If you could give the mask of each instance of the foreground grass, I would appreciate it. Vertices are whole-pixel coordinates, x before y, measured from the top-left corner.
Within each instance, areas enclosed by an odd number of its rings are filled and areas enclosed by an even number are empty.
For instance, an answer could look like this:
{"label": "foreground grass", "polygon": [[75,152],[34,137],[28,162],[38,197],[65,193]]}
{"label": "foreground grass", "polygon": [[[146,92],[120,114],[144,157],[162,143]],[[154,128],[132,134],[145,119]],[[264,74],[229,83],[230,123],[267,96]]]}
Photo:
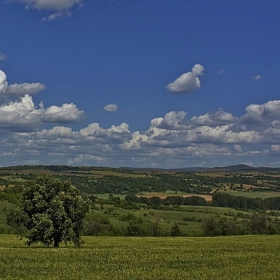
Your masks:
{"label": "foreground grass", "polygon": [[138,238],[116,237],[84,237],[85,245],[79,249],[69,246],[56,249],[37,246],[28,248],[14,236],[0,235],[0,279],[126,279],[245,279],[279,279],[280,267],[280,236],[252,236],[230,237],[204,238]]}

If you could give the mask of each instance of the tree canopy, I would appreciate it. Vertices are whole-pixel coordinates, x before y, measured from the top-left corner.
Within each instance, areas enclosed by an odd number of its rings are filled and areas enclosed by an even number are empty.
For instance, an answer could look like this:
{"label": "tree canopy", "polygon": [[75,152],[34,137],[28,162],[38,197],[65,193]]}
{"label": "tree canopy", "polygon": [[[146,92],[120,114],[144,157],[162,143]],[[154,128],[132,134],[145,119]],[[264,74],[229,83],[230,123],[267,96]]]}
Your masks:
{"label": "tree canopy", "polygon": [[46,245],[52,245],[57,248],[61,242],[73,242],[77,247],[80,243],[80,233],[82,229],[84,217],[89,210],[89,203],[83,199],[78,190],[68,181],[63,182],[48,175],[44,175],[36,178],[36,180],[26,185],[23,191],[21,205],[19,208],[10,210],[7,215],[7,224],[14,228],[19,229],[23,232],[22,228],[26,229],[25,234],[28,240],[26,244],[30,245],[34,243],[40,242]]}

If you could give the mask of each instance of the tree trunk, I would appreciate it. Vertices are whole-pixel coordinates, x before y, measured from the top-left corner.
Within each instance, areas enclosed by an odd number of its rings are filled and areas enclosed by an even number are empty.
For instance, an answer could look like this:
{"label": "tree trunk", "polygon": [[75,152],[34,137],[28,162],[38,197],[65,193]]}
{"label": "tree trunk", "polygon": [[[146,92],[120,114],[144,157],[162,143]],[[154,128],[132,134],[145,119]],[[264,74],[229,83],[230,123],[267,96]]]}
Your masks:
{"label": "tree trunk", "polygon": [[59,242],[60,244],[59,240],[55,239],[54,240],[54,248],[59,248]]}

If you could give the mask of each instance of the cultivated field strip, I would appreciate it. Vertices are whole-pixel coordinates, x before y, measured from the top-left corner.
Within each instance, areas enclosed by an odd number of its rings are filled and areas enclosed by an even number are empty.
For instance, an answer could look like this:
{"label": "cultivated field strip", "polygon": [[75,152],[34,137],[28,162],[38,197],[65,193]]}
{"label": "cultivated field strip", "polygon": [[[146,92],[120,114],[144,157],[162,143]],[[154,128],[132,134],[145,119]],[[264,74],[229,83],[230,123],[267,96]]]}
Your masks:
{"label": "cultivated field strip", "polygon": [[280,271],[280,236],[250,236],[203,238],[176,238],[104,237],[84,237],[85,245],[81,248],[75,248],[70,245],[56,249],[39,246],[27,247],[14,236],[0,235],[0,279],[7,279],[114,279],[118,280],[125,279],[202,279],[279,279]]}

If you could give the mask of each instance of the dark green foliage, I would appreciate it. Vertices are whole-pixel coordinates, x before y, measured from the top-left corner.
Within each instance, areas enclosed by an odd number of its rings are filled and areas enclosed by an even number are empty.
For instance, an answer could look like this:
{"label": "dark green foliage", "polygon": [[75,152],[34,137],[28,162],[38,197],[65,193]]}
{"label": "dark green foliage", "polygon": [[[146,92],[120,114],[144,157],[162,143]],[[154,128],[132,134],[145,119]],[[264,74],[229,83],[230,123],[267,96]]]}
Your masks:
{"label": "dark green foliage", "polygon": [[105,215],[94,212],[90,212],[85,218],[85,220],[83,230],[83,234],[86,235],[90,235],[88,236],[94,235],[96,236],[101,234],[102,233],[110,231],[112,226],[107,216]]}
{"label": "dark green foliage", "polygon": [[266,231],[268,224],[268,220],[266,215],[264,214],[259,214],[255,212],[254,212],[251,216],[248,221],[248,225],[249,229],[252,234],[264,234]]}
{"label": "dark green foliage", "polygon": [[215,236],[220,234],[219,227],[219,221],[215,216],[211,216],[209,217],[204,219],[202,225],[204,233],[207,236]]}
{"label": "dark green foliage", "polygon": [[139,218],[129,221],[129,224],[126,229],[126,235],[131,236],[145,236],[149,235],[148,232],[147,222],[146,224],[141,218]]}
{"label": "dark green foliage", "polygon": [[171,231],[171,236],[175,237],[180,236],[182,236],[182,232],[178,224],[176,223],[175,223],[172,228]]}
{"label": "dark green foliage", "polygon": [[149,198],[147,197],[138,197],[135,195],[126,195],[125,200],[130,202],[146,204],[147,205],[151,205],[158,208],[159,205],[163,204],[164,206],[175,205],[190,205],[205,206],[207,203],[205,199],[201,197],[195,195],[190,197],[174,196],[169,196],[164,199],[162,199],[159,197],[154,196]]}
{"label": "dark green foliage", "polygon": [[69,181],[62,182],[50,176],[39,176],[35,181],[30,183],[24,188],[22,196],[22,203],[20,207],[15,209],[10,209],[7,214],[7,224],[18,230],[20,228],[25,228],[27,232],[26,236],[28,239],[27,244],[30,245],[34,243],[40,242],[46,245],[54,244],[54,247],[59,247],[59,243],[64,242],[64,243],[71,242],[78,246],[80,243],[80,232],[81,232],[85,215],[89,210],[89,203],[83,199],[79,192],[75,187],[71,185]]}
{"label": "dark green foliage", "polygon": [[10,203],[12,203],[18,205],[20,204],[20,202],[22,191],[22,187],[18,185],[17,185],[13,187],[6,187],[4,190],[0,191],[0,200],[5,200]]}
{"label": "dark green foliage", "polygon": [[264,199],[258,198],[251,198],[240,196],[233,196],[229,194],[220,193],[216,193],[214,194],[213,195],[212,206],[223,207],[228,207],[238,209],[247,210],[251,209],[252,210],[280,210],[280,197],[273,197]]}
{"label": "dark green foliage", "polygon": [[163,233],[162,229],[160,225],[160,221],[158,219],[157,221],[151,222],[148,224],[148,227],[149,235],[156,237],[164,235],[163,234]]}
{"label": "dark green foliage", "polygon": [[215,216],[211,216],[203,220],[203,227],[204,235],[208,236],[231,235],[257,234],[280,234],[280,223],[279,219],[272,219],[264,213],[260,214],[255,212],[249,216],[243,219],[238,219],[235,217],[229,219],[225,217],[220,218]]}

